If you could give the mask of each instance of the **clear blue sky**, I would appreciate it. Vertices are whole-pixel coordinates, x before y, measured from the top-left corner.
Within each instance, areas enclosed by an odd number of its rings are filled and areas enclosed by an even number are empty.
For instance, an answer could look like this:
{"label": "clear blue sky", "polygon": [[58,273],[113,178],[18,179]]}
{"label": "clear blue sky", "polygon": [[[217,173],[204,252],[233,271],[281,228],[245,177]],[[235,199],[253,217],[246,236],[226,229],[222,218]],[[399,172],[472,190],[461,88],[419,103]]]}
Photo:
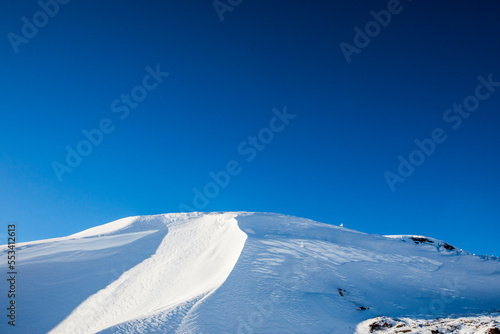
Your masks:
{"label": "clear blue sky", "polygon": [[[36,1],[1,1],[0,86],[0,212],[5,231],[9,222],[17,222],[20,241],[62,236],[127,216],[179,212],[183,203],[199,211],[262,211],[296,215],[376,234],[420,234],[438,238],[475,253],[500,255],[500,146],[500,87],[479,87],[480,100],[475,96],[480,77],[500,82],[499,1],[448,1],[444,3],[405,0],[398,5],[384,1],[232,1],[234,6],[214,8],[212,1],[75,1],[46,8],[54,17],[42,13]],[[403,181],[388,185],[386,171],[397,175],[400,155],[407,160],[417,147],[414,141],[430,138],[435,129],[447,138]],[[226,187],[207,186],[211,196],[200,207],[193,207],[194,187],[202,191],[211,180],[210,173],[227,169],[228,162],[233,173]],[[356,27],[364,30],[375,17],[369,12],[389,9],[393,10],[389,24],[370,24],[370,43],[358,36],[358,50],[345,58],[341,45],[355,47]],[[97,145],[80,144],[82,152],[92,149],[73,169],[66,164],[67,147],[74,149],[86,138],[82,131],[99,128],[104,121],[102,138],[93,131]],[[467,119],[449,108],[465,100],[473,110]],[[273,119],[285,108],[294,119]],[[54,164],[68,167],[58,176]],[[419,152],[412,154],[414,163],[423,157]],[[139,103],[126,98],[132,93]]]}

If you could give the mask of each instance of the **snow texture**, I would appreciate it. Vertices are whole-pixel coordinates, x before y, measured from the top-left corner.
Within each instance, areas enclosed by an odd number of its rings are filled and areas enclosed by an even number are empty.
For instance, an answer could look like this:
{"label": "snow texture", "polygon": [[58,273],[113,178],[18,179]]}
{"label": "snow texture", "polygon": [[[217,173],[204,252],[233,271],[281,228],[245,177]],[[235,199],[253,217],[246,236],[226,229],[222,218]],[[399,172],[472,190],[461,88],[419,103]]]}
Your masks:
{"label": "snow texture", "polygon": [[[99,333],[194,333],[198,334],[241,333],[486,333],[497,326],[500,303],[500,263],[499,258],[473,255],[443,241],[421,236],[386,236],[370,235],[345,228],[295,217],[266,213],[225,212],[221,213],[181,213],[125,218],[66,237],[17,244],[17,312],[16,327],[9,326],[5,318],[0,324],[0,333],[60,334]],[[0,246],[1,257],[0,270],[7,273],[7,246]],[[8,291],[7,280],[1,280],[0,291]],[[7,293],[2,293],[0,300],[7,307]]]}
{"label": "snow texture", "polygon": [[356,334],[371,334],[369,333],[382,334],[410,333],[419,334],[447,334],[451,333],[462,334],[496,334],[500,333],[500,314],[494,314],[496,315],[484,316],[449,318],[443,318],[428,320],[404,318],[396,319],[385,317],[380,317],[368,320],[360,324],[357,329]]}

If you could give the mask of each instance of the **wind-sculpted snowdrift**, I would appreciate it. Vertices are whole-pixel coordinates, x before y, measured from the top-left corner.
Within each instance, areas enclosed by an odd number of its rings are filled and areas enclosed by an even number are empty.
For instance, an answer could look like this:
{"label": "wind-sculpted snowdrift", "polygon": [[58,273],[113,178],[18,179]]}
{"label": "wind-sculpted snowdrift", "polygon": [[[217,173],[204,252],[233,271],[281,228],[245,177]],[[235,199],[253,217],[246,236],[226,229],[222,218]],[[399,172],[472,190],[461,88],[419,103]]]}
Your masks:
{"label": "wind-sculpted snowdrift", "polygon": [[[411,328],[417,328],[418,321],[449,315],[465,315],[496,312],[500,307],[500,262],[497,258],[475,256],[439,240],[418,236],[385,237],[365,234],[344,228],[284,215],[240,212],[221,213],[185,213],[131,217],[93,228],[67,237],[18,244],[18,297],[16,302],[18,317],[15,330],[4,321],[0,325],[0,332],[68,334],[91,333],[345,333],[398,330],[392,327],[369,327],[381,319],[397,327],[396,317],[415,320]],[[7,247],[1,245],[2,257],[6,257]],[[6,272],[6,261],[2,261],[0,270]]]}

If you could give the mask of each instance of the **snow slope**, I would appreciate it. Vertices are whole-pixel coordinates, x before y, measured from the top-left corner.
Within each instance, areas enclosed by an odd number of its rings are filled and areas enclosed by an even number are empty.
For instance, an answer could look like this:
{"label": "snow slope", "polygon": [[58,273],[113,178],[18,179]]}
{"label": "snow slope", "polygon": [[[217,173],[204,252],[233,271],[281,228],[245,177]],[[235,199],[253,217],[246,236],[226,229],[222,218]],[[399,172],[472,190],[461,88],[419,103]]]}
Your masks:
{"label": "snow slope", "polygon": [[[344,333],[362,332],[376,320],[364,321],[380,316],[412,319],[451,315],[466,315],[494,312],[500,309],[500,262],[498,258],[475,256],[439,240],[417,236],[397,236],[387,237],[365,234],[344,228],[279,214],[228,212],[224,213],[183,213],[125,218],[66,237],[18,244],[18,270],[17,323],[14,330],[5,320],[0,323],[0,332],[68,334],[77,333]],[[0,270],[6,273],[6,246],[0,246],[2,258]],[[7,282],[1,281],[0,290],[8,291]],[[0,300],[7,306],[7,295],[2,293]]]}

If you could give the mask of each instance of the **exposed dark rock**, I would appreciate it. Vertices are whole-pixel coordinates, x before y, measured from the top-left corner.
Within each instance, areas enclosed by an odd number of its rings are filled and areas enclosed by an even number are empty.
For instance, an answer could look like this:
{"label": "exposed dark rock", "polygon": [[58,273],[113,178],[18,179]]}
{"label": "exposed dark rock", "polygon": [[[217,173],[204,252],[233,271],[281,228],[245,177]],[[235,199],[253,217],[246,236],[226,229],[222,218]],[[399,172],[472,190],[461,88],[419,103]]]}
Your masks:
{"label": "exposed dark rock", "polygon": [[377,331],[384,329],[385,328],[391,328],[392,326],[393,325],[384,320],[380,320],[382,321],[375,322],[370,325],[370,333],[374,333],[372,332]]}
{"label": "exposed dark rock", "polygon": [[434,243],[433,241],[426,238],[420,237],[410,237],[411,241],[412,239],[416,244],[423,243]]}
{"label": "exposed dark rock", "polygon": [[444,248],[451,251],[451,250],[455,250],[456,248],[453,246],[446,243],[444,243],[443,246]]}

